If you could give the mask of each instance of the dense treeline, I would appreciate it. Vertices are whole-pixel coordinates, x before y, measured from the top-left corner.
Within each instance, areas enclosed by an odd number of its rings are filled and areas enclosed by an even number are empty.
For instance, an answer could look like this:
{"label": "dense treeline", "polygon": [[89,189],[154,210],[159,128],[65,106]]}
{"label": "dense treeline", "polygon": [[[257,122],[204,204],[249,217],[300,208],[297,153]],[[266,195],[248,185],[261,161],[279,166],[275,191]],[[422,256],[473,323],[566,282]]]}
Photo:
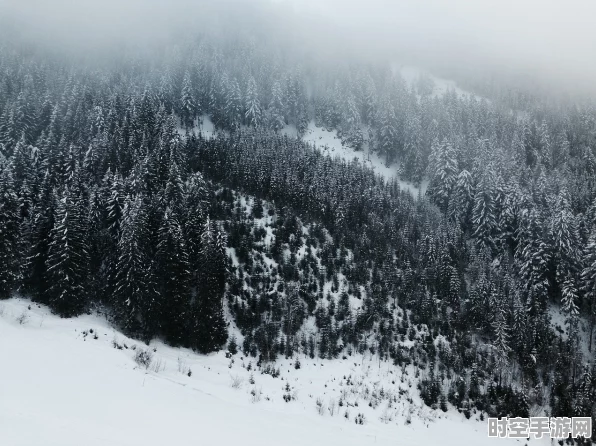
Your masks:
{"label": "dense treeline", "polygon": [[[124,329],[147,339],[160,334],[171,344],[191,346],[201,351],[210,351],[221,347],[227,339],[222,303],[225,284],[226,262],[224,234],[209,217],[210,189],[201,176],[190,171],[184,158],[183,142],[176,130],[176,122],[171,115],[151,109],[131,116],[132,109],[120,116],[112,107],[104,117],[103,108],[85,100],[87,93],[77,97],[76,90],[73,96],[53,106],[48,122],[37,115],[47,107],[46,98],[38,111],[28,102],[26,112],[7,105],[3,110],[12,117],[3,123],[1,164],[2,266],[0,280],[2,297],[8,297],[15,289],[48,305],[61,316],[74,316],[98,304],[107,306],[116,322]],[[21,136],[15,143],[10,136],[19,125]],[[74,103],[78,103],[79,114],[68,113]],[[79,120],[90,117],[79,123],[69,122],[70,115]]]}
{"label": "dense treeline", "polygon": [[[428,78],[411,87],[389,69],[359,65],[323,71],[305,60],[303,67],[287,61],[276,52],[235,40],[233,46],[203,38],[150,60],[138,58],[107,66],[89,68],[7,47],[0,50],[0,294],[5,298],[18,291],[46,304],[63,317],[73,316],[101,304],[122,329],[147,339],[160,335],[170,343],[208,352],[222,347],[228,339],[223,302],[243,337],[242,350],[266,360],[296,352],[329,357],[369,350],[404,367],[412,363],[422,371],[421,394],[429,405],[449,402],[468,411],[472,405],[490,414],[523,414],[535,403],[560,416],[594,414],[595,389],[592,336],[596,314],[596,113],[585,107],[554,108],[534,100],[524,102],[524,114],[508,109],[500,102],[448,94],[435,98]],[[399,162],[401,176],[418,183],[427,177],[430,182],[426,196],[416,199],[358,164],[333,160],[299,140],[280,135],[280,129],[293,124],[301,136],[310,121],[337,131],[346,145],[378,152],[388,163]],[[201,115],[208,115],[221,132],[211,140],[190,132]],[[240,191],[257,197],[247,213],[239,207]],[[259,222],[268,217],[272,235],[266,240]],[[549,320],[555,317],[565,322],[560,333]],[[239,263],[231,269],[226,245]],[[304,330],[310,317],[314,321],[315,333]]]}

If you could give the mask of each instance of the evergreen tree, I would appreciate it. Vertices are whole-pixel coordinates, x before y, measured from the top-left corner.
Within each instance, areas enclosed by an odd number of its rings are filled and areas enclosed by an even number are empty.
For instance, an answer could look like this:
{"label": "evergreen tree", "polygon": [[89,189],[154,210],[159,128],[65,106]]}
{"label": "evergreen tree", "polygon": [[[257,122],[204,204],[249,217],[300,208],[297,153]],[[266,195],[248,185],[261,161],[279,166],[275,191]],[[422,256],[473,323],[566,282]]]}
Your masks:
{"label": "evergreen tree", "polygon": [[122,232],[118,245],[118,251],[117,276],[115,290],[115,299],[119,322],[129,332],[142,334],[145,338],[150,339],[156,332],[158,325],[156,321],[162,310],[158,293],[156,293],[150,254],[147,244],[149,239],[146,213],[142,197],[133,198],[128,197],[123,208]]}
{"label": "evergreen tree", "polygon": [[272,86],[271,94],[271,98],[267,112],[268,114],[268,120],[269,126],[272,130],[277,131],[281,130],[285,125],[285,121],[283,113],[284,107],[282,95],[282,89],[281,85],[279,81],[275,81]]}
{"label": "evergreen tree", "polygon": [[[430,184],[427,193],[431,198],[443,212],[447,212],[449,201],[452,191],[458,180],[458,170],[456,153],[450,142],[446,141],[440,142],[434,140],[429,161],[429,170]],[[462,178],[462,188],[467,187],[465,174]],[[465,194],[470,191],[462,190],[462,201],[465,197]]]}
{"label": "evergreen tree", "polygon": [[200,267],[197,286],[197,296],[193,308],[195,324],[194,331],[194,342],[197,349],[202,352],[208,352],[220,349],[225,343],[227,339],[227,331],[223,313],[223,294],[225,289],[226,273],[227,269],[224,239],[222,235],[209,218],[205,223],[201,239]]}
{"label": "evergreen tree", "polygon": [[233,80],[229,85],[227,89],[226,95],[225,108],[227,117],[227,121],[229,126],[234,129],[239,127],[242,121],[242,97],[240,87],[237,81]]}
{"label": "evergreen tree", "polygon": [[378,149],[381,155],[385,157],[386,163],[388,166],[392,160],[394,155],[396,131],[395,126],[395,112],[392,104],[387,100],[384,104],[381,112],[379,130],[379,137],[378,135],[379,142]]}
{"label": "evergreen tree", "polygon": [[495,349],[496,355],[497,366],[501,375],[509,363],[508,356],[511,350],[509,343],[509,332],[504,309],[502,306],[497,309],[495,319],[493,323],[494,337],[494,341],[493,345]]}
{"label": "evergreen tree", "polygon": [[49,303],[53,310],[62,317],[70,317],[81,313],[88,306],[88,291],[86,286],[89,262],[87,239],[87,213],[84,207],[85,200],[72,188],[65,188],[57,202],[55,210],[54,225],[50,234],[49,248],[47,261],[48,291]]}
{"label": "evergreen tree", "polygon": [[492,248],[496,245],[494,237],[496,229],[496,220],[494,198],[493,183],[492,178],[486,175],[478,186],[477,191],[474,197],[474,202],[472,214],[473,235],[476,239],[478,246],[483,247]]}
{"label": "evergreen tree", "polygon": [[253,76],[250,76],[248,82],[245,98],[245,107],[246,111],[245,114],[245,118],[248,124],[254,127],[258,127],[261,122],[261,116],[262,112],[256,82]]}
{"label": "evergreen tree", "polygon": [[590,320],[589,337],[589,345],[590,351],[592,351],[594,327],[596,319],[596,227],[590,236],[589,240],[585,248],[584,261],[585,266],[581,274],[581,290],[585,293],[586,299],[586,305],[588,309],[588,316]]}
{"label": "evergreen tree", "polygon": [[182,83],[180,102],[180,113],[182,124],[186,127],[192,127],[195,116],[196,105],[191,80],[190,72],[186,70]]}
{"label": "evergreen tree", "polygon": [[163,216],[162,222],[158,232],[158,241],[155,266],[156,287],[161,301],[159,306],[162,311],[161,318],[163,332],[169,342],[174,345],[184,344],[187,337],[187,324],[190,300],[190,284],[191,274],[187,251],[182,229],[176,214],[168,207]]}
{"label": "evergreen tree", "polygon": [[474,201],[474,191],[472,177],[470,173],[464,169],[458,174],[453,191],[452,197],[449,201],[448,210],[448,216],[460,223],[464,231],[469,231],[470,227],[472,208]]}
{"label": "evergreen tree", "polygon": [[18,251],[19,231],[18,198],[14,188],[14,181],[12,175],[11,167],[7,163],[0,154],[0,299],[8,298],[18,284],[19,274],[19,267],[18,262],[20,257]]}

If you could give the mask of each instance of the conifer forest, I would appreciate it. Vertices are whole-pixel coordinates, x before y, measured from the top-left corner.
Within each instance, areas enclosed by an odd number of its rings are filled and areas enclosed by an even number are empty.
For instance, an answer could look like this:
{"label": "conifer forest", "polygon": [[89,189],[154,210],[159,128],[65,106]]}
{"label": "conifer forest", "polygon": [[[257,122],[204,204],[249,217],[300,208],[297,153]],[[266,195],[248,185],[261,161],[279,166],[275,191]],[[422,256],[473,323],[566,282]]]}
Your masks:
{"label": "conifer forest", "polygon": [[[416,370],[415,390],[427,408],[490,417],[591,417],[596,436],[596,106],[588,96],[554,95],[511,81],[489,81],[469,75],[456,78],[457,86],[438,94],[439,79],[425,71],[409,77],[391,57],[324,58],[306,39],[272,38],[270,29],[221,24],[220,33],[201,26],[178,31],[175,37],[148,50],[126,45],[104,52],[83,54],[52,49],[24,37],[9,26],[0,32],[0,303],[18,297],[46,307],[60,319],[99,314],[124,335],[145,344],[156,340],[201,354],[240,355],[264,369],[287,359],[334,361],[366,354],[402,370]],[[326,138],[308,138],[313,131],[337,137],[334,141],[347,155],[329,150]]]}

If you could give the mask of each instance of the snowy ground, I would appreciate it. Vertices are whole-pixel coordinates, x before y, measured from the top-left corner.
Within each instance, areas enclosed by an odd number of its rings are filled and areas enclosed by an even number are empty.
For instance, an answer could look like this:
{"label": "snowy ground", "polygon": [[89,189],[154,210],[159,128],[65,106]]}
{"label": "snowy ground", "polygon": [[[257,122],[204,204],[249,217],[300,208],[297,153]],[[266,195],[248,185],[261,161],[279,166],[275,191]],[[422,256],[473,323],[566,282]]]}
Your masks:
{"label": "snowy ground", "polygon": [[456,82],[454,81],[438,77],[423,69],[413,66],[402,66],[395,64],[391,67],[394,73],[399,73],[406,83],[411,86],[416,84],[421,76],[428,76],[433,81],[434,87],[432,93],[432,97],[440,97],[453,90],[459,97],[473,97],[479,100],[485,99],[471,92],[464,90],[457,86]]}
{"label": "snowy ground", "polygon": [[[215,126],[208,115],[202,115],[201,117],[194,121],[194,126],[191,132],[195,132],[197,134],[201,133],[204,138],[209,139],[216,137],[216,130]],[[187,130],[181,127],[178,128],[178,133],[183,136],[187,134]]]}
{"label": "snowy ground", "polygon": [[[198,444],[243,445],[410,445],[513,444],[513,440],[487,438],[486,421],[467,420],[459,413],[434,411],[420,405],[408,374],[402,378],[398,369],[369,357],[330,361],[300,357],[301,367],[298,371],[293,366],[295,359],[278,361],[280,376],[275,378],[256,369],[255,360],[238,353],[231,362],[223,352],[206,356],[154,342],[148,349],[154,356],[148,370],[133,360],[136,350],[147,347],[118,333],[99,316],[84,316],[73,319],[60,319],[23,298],[0,302],[0,356],[3,366],[0,370],[0,444],[10,446],[109,446]],[[364,425],[354,423],[359,413],[364,415]],[[369,407],[367,401],[378,401],[377,407]],[[284,402],[283,395],[291,395],[291,402]]]}

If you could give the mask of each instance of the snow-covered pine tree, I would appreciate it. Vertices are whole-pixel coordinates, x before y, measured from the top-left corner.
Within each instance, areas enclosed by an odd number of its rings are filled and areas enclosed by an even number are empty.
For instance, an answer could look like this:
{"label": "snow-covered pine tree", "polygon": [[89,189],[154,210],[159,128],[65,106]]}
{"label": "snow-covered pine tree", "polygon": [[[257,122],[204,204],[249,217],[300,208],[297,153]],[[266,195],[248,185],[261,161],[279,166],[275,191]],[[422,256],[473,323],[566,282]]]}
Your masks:
{"label": "snow-covered pine tree", "polygon": [[248,80],[246,92],[245,97],[245,112],[244,116],[248,125],[255,127],[259,127],[261,121],[262,113],[261,106],[259,98],[259,94],[254,76],[250,76]]}
{"label": "snow-covered pine tree", "polygon": [[157,291],[160,295],[162,312],[160,317],[163,332],[167,340],[173,345],[188,345],[188,327],[187,323],[191,293],[190,285],[191,273],[186,246],[178,216],[168,207],[165,211],[158,233],[158,241],[154,274],[156,279]]}
{"label": "snow-covered pine tree", "polygon": [[196,103],[190,73],[187,69],[184,75],[182,83],[180,102],[179,108],[181,121],[184,127],[188,128],[192,127],[196,112]]}
{"label": "snow-covered pine tree", "polygon": [[395,112],[393,106],[388,99],[386,100],[383,105],[382,109],[380,111],[380,117],[378,143],[378,149],[380,153],[385,159],[387,165],[389,165],[392,160],[394,155],[396,131],[395,124],[396,119],[395,116]]}
{"label": "snow-covered pine tree", "polygon": [[509,329],[504,307],[502,304],[497,307],[495,319],[492,324],[494,332],[494,339],[493,346],[495,350],[495,354],[497,366],[501,378],[504,371],[506,371],[509,361],[509,356],[511,349],[509,343]]}
{"label": "snow-covered pine tree", "polygon": [[572,278],[567,278],[563,283],[561,289],[562,298],[561,301],[563,310],[566,315],[566,323],[568,327],[568,335],[570,340],[574,343],[578,341],[578,318],[579,310],[577,304],[579,297],[578,291]]}
{"label": "snow-covered pine tree", "polygon": [[[430,181],[427,193],[431,198],[443,212],[447,212],[450,198],[453,189],[458,179],[458,169],[457,156],[452,144],[448,141],[441,141],[435,140],[432,145],[431,154],[429,160],[429,175]],[[464,183],[463,187],[468,186]],[[462,180],[466,179],[463,176]]]}
{"label": "snow-covered pine tree", "polygon": [[571,210],[567,191],[563,189],[559,194],[556,201],[555,208],[553,209],[550,227],[550,234],[553,245],[553,256],[556,263],[556,273],[558,282],[563,283],[566,279],[574,277],[578,271],[579,250],[580,242],[578,230],[575,218]]}
{"label": "snow-covered pine tree", "polygon": [[449,200],[448,209],[448,213],[449,217],[458,222],[459,222],[465,232],[470,231],[470,225],[473,201],[474,197],[473,179],[469,171],[464,169],[458,174],[452,194],[452,198]]}
{"label": "snow-covered pine tree", "polygon": [[592,352],[594,326],[596,321],[596,228],[594,228],[591,234],[587,244],[584,250],[584,257],[583,261],[584,267],[581,274],[581,290],[585,293],[588,316],[590,320],[589,337],[589,348]]}
{"label": "snow-covered pine tree", "polygon": [[242,95],[238,81],[235,79],[230,83],[226,92],[225,110],[228,124],[230,128],[234,129],[239,128],[242,122]]}
{"label": "snow-covered pine tree", "polygon": [[193,329],[193,347],[202,352],[211,352],[221,348],[227,340],[227,330],[223,314],[223,296],[225,289],[227,262],[225,251],[225,244],[223,236],[208,217],[201,236],[200,266],[197,285],[197,296],[192,307],[194,325]]}
{"label": "snow-covered pine tree", "polygon": [[189,176],[183,186],[182,226],[187,248],[191,270],[194,275],[199,267],[199,259],[201,243],[201,236],[206,218],[206,214],[209,199],[208,188],[202,175],[198,172]]}
{"label": "snow-covered pine tree", "polygon": [[19,210],[18,197],[15,190],[11,167],[6,161],[2,155],[0,155],[0,299],[10,298],[10,294],[18,284],[19,260],[18,246],[19,236]]}
{"label": "snow-covered pine tree", "polygon": [[350,95],[347,99],[346,102],[344,121],[343,139],[347,145],[357,150],[360,150],[364,141],[361,126],[361,120],[357,105],[354,97]]}
{"label": "snow-covered pine tree", "polygon": [[525,287],[527,292],[527,300],[526,309],[534,316],[545,309],[548,287],[548,282],[549,264],[551,257],[551,253],[547,244],[544,240],[544,233],[542,221],[536,209],[531,209],[522,214],[522,219],[518,233],[519,243],[516,250],[515,257],[519,271],[521,282]]}
{"label": "snow-covered pine tree", "polygon": [[271,129],[275,131],[281,130],[285,125],[285,120],[283,114],[284,108],[281,83],[279,81],[275,81],[272,86],[271,93],[271,97],[268,109],[268,124]]}
{"label": "snow-covered pine tree", "polygon": [[145,206],[142,197],[127,197],[123,208],[122,227],[121,236],[118,243],[118,254],[116,274],[116,282],[114,290],[114,299],[116,310],[116,319],[127,332],[140,335],[147,339],[157,334],[158,320],[162,310],[160,297],[155,288],[155,281],[153,275],[151,253],[147,245],[149,240]]}
{"label": "snow-covered pine tree", "polygon": [[493,188],[494,182],[491,175],[485,174],[478,185],[477,190],[474,196],[474,201],[472,215],[472,222],[473,234],[479,247],[486,247],[490,249],[494,248],[495,244],[495,232],[497,228],[497,224],[495,212],[494,196],[494,192]]}
{"label": "snow-covered pine tree", "polygon": [[87,211],[84,198],[74,187],[70,188],[65,187],[55,207],[54,225],[50,234],[49,248],[47,261],[48,293],[50,307],[58,314],[63,317],[71,317],[81,313],[86,307],[88,303],[88,295],[86,287],[89,263],[87,239]]}

